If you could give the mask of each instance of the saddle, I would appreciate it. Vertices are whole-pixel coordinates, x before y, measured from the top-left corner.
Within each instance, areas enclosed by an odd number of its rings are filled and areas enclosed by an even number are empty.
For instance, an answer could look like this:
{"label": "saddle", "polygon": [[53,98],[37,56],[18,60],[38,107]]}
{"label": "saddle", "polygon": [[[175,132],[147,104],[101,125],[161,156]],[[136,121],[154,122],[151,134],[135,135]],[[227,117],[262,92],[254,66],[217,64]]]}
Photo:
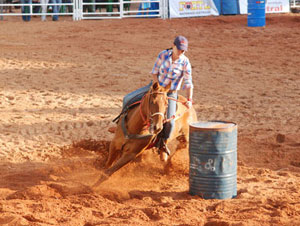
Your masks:
{"label": "saddle", "polygon": [[120,114],[114,119],[113,118],[113,122],[119,123],[118,122],[120,117],[124,114],[128,112],[129,110],[130,109],[135,106],[138,105],[144,96],[148,91],[148,90],[144,92],[137,95],[132,98],[126,103],[125,104],[122,109]]}
{"label": "saddle", "polygon": [[[139,104],[140,104],[140,102],[144,96],[147,92],[146,90],[146,92],[139,94],[134,97],[127,102],[123,107],[120,113],[116,118],[111,121],[117,123],[118,123],[121,116],[126,113],[126,115],[128,111],[135,106]],[[178,103],[177,106],[176,108],[178,108]]]}
{"label": "saddle", "polygon": [[[147,92],[137,95],[128,101],[123,107],[119,115],[114,119],[113,118],[113,122],[118,123],[122,115],[124,115],[124,116],[121,123],[122,129],[124,134],[127,139],[143,139],[151,136],[153,135],[150,135],[128,134],[126,129],[125,126],[125,121],[128,111],[132,108],[140,104],[140,100],[141,101],[143,97]],[[170,152],[168,148],[167,148],[163,138],[164,136],[164,130],[162,130],[148,146],[147,149],[152,149],[150,148],[156,147],[158,151],[158,155],[162,151],[168,154],[169,156]]]}

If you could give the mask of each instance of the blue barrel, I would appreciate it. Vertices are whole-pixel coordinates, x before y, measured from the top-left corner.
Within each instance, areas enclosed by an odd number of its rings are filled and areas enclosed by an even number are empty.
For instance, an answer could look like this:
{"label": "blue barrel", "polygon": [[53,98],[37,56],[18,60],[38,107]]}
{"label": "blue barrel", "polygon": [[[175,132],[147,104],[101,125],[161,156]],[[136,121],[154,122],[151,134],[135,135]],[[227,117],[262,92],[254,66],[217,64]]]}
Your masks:
{"label": "blue barrel", "polygon": [[237,125],[231,122],[217,121],[201,121],[190,124],[189,141],[189,193],[192,195],[198,195],[206,199],[227,199],[236,197],[237,193]]}
{"label": "blue barrel", "polygon": [[265,16],[265,0],[248,0],[248,26],[251,27],[261,27],[265,26],[266,21]]}

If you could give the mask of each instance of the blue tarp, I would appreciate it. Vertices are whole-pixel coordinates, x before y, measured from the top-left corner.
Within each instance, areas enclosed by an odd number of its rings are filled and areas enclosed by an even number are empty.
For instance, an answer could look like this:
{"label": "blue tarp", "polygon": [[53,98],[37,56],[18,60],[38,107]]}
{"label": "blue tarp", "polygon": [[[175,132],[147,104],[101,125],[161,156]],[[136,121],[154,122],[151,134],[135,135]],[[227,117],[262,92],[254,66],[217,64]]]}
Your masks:
{"label": "blue tarp", "polygon": [[[158,10],[159,8],[159,3],[157,2],[152,2],[154,3],[151,2],[150,6],[150,10]],[[141,3],[139,6],[139,10],[140,12],[136,15],[142,15],[143,10],[141,8]],[[160,14],[158,12],[149,12],[149,16],[150,15]]]}
{"label": "blue tarp", "polygon": [[214,4],[215,2],[216,7],[220,14],[221,15],[226,15],[230,14],[234,15],[236,14],[240,14],[239,4],[239,0],[213,0]]}

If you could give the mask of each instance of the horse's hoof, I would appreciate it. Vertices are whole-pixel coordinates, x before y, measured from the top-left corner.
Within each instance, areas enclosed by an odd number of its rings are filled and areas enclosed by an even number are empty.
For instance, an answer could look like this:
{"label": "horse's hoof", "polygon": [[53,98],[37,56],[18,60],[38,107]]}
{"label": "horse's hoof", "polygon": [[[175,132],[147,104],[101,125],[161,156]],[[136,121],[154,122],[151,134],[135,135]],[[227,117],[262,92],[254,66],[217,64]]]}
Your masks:
{"label": "horse's hoof", "polygon": [[91,186],[94,188],[96,188],[97,187],[109,178],[110,177],[105,174],[102,174],[96,183]]}
{"label": "horse's hoof", "polygon": [[167,161],[170,154],[170,151],[166,144],[164,144],[160,151],[160,157],[161,161],[165,162]]}
{"label": "horse's hoof", "polygon": [[161,161],[166,162],[168,159],[168,154],[167,153],[162,151],[160,154],[160,157]]}

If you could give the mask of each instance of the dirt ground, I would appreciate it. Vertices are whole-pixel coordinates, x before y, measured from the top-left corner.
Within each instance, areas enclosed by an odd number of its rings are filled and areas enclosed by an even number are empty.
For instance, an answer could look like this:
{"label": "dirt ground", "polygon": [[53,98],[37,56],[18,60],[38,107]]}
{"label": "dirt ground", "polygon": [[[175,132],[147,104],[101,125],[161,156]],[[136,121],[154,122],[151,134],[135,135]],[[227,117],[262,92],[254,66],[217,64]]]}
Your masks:
{"label": "dirt ground", "polygon": [[[76,22],[62,18],[57,22],[41,22],[37,16],[27,23],[18,18],[7,18],[0,22],[0,208],[0,224],[9,225],[164,225],[196,225],[215,226],[300,225],[300,47],[300,14],[268,14],[265,28],[247,28],[247,16],[227,16],[168,20],[156,19],[137,19],[82,21]],[[112,119],[118,115],[125,94],[148,83],[151,79],[150,72],[157,55],[162,50],[171,46],[174,37],[181,34],[189,38],[189,50],[186,54],[193,65],[194,96],[195,106],[199,120],[223,120],[236,122],[239,128],[238,139],[238,194],[236,198],[224,200],[205,200],[200,197],[189,195],[189,166],[188,149],[175,154],[172,170],[166,175],[157,154],[150,150],[143,153],[142,159],[126,166],[96,189],[90,188],[100,174],[107,155],[105,148],[114,135],[107,130],[113,126]]]}

